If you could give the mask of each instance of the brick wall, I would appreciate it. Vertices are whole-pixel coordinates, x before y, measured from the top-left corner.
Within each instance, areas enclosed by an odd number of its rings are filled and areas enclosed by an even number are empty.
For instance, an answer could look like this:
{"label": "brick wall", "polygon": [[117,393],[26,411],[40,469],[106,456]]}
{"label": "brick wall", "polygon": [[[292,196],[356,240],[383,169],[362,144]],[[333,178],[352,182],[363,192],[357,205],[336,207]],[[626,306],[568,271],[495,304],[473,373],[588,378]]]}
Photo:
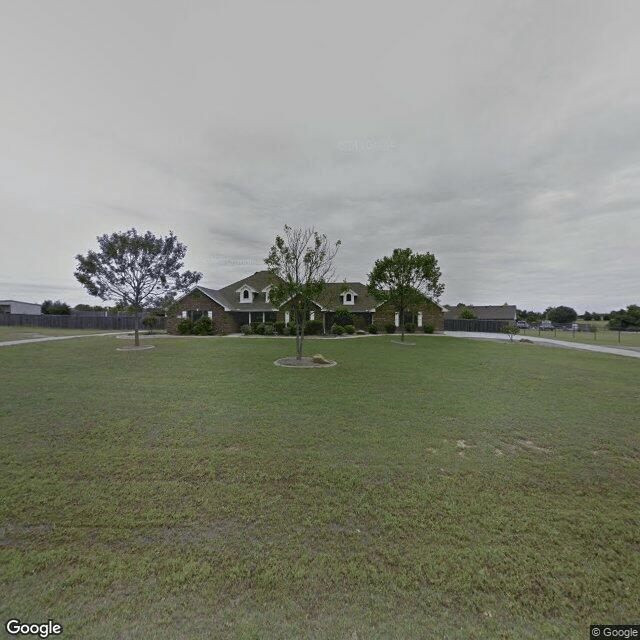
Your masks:
{"label": "brick wall", "polygon": [[212,320],[216,332],[229,333],[237,333],[240,329],[230,314],[224,311],[223,307],[208,297],[198,291],[194,291],[180,301],[174,314],[167,317],[167,333],[174,334],[178,334],[177,326],[181,318],[177,317],[183,311],[195,311],[199,310],[212,312]]}
{"label": "brick wall", "polygon": [[[422,325],[430,324],[434,326],[436,331],[444,331],[444,315],[441,309],[434,303],[428,302],[412,310],[416,312],[422,312]],[[377,327],[379,332],[384,331],[384,325],[388,323],[395,323],[395,309],[387,303],[377,309],[373,316],[373,322]],[[422,328],[416,327],[416,331],[422,331]]]}

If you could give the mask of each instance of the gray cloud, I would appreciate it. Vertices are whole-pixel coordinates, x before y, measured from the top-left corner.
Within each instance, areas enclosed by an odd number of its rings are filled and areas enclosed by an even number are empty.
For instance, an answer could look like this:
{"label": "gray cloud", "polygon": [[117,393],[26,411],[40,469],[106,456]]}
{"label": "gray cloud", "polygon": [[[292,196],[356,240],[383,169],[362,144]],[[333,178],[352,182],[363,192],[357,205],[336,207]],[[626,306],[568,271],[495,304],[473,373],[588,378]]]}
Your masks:
{"label": "gray cloud", "polygon": [[12,238],[0,258],[4,283],[0,297],[34,300],[63,296],[71,303],[90,301],[73,279],[73,256],[94,246],[96,235],[134,226],[165,234],[172,229],[189,247],[187,266],[205,272],[204,283],[219,287],[257,269],[282,225],[311,226],[344,243],[336,264],[339,277],[364,280],[375,259],[400,246],[434,252],[442,266],[446,301],[482,304],[509,302],[532,309],[555,304],[603,310],[638,302],[637,274],[640,267],[640,78],[638,74],[640,6],[623,0],[572,2],[443,2],[249,3],[253,20],[246,21],[247,3],[112,2],[96,6],[73,0],[55,3],[15,3],[5,6],[0,24],[1,119],[0,200],[5,236]]}

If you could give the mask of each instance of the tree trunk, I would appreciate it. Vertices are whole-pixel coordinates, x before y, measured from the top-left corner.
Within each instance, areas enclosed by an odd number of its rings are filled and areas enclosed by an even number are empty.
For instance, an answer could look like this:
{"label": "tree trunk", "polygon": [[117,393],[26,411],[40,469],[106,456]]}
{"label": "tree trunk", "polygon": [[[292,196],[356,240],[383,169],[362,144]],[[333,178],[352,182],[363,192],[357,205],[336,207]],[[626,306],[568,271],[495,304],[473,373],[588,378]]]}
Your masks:
{"label": "tree trunk", "polygon": [[302,358],[302,349],[304,333],[303,323],[302,319],[303,315],[300,310],[296,310],[296,358],[300,361]]}
{"label": "tree trunk", "polygon": [[139,317],[138,313],[134,311],[135,315],[134,320],[134,344],[136,347],[140,346],[139,333]]}

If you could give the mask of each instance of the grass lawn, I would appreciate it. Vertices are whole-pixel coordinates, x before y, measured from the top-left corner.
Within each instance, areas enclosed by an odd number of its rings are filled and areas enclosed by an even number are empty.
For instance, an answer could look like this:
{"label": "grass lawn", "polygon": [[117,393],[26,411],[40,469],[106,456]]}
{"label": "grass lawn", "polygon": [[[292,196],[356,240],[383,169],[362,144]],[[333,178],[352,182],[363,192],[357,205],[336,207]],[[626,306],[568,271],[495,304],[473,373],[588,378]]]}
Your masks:
{"label": "grass lawn", "polygon": [[77,329],[55,328],[24,326],[3,326],[0,326],[0,342],[35,338],[95,334],[108,333],[112,332],[117,333],[123,331],[92,329]]}
{"label": "grass lawn", "polygon": [[274,359],[294,353],[293,339],[158,339],[155,351],[117,352],[114,337],[24,345],[0,351],[0,426],[3,434],[2,497],[0,504],[0,618],[42,623],[50,618],[63,625],[64,638],[98,639],[149,638],[296,638],[341,639],[504,638],[588,638],[589,623],[638,623],[640,559],[640,441],[638,433],[640,363],[636,359],[527,345],[423,336],[414,347],[394,346],[388,336],[352,340],[306,340],[306,353],[320,352],[340,362],[335,368],[293,370],[273,366]]}

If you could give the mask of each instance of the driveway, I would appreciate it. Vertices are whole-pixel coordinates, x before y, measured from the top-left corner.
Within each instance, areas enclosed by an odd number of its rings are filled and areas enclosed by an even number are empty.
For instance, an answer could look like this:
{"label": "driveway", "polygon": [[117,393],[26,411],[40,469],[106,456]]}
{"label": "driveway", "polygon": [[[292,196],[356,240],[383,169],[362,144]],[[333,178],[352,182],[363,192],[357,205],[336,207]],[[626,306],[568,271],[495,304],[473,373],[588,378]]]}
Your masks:
{"label": "driveway", "polygon": [[[609,346],[556,340],[542,337],[526,336],[525,339],[535,343],[541,343],[557,347],[597,352],[636,358],[640,358],[640,351],[636,351],[632,349],[618,348]],[[444,331],[445,335],[452,337],[463,338],[484,339],[505,341],[510,339],[508,334],[499,333],[463,332],[461,331]],[[516,335],[512,340],[517,341],[523,339]]]}

